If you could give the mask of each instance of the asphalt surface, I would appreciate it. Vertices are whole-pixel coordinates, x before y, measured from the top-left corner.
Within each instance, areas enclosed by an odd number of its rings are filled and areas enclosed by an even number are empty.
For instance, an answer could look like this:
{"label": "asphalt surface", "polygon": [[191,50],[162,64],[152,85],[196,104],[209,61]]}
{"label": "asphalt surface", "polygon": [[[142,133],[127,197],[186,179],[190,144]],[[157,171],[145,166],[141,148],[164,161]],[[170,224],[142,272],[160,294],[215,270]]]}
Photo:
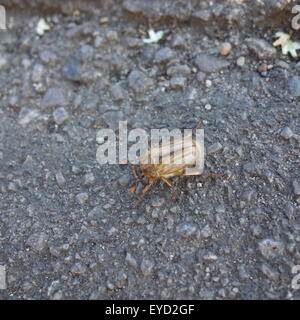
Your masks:
{"label": "asphalt surface", "polygon": [[[237,2],[233,1],[120,1],[64,1],[38,1],[2,1],[7,10],[7,30],[0,32],[0,265],[6,268],[6,289],[0,290],[0,299],[300,299],[300,291],[293,281],[295,266],[300,265],[300,174],[299,169],[300,113],[299,109],[300,83],[298,60],[282,53],[279,47],[272,47],[276,31],[291,32],[291,3],[284,1]],[[172,201],[168,186],[158,181],[136,210],[131,207],[139,195],[130,193],[129,189],[135,182],[127,165],[101,165],[96,162],[97,132],[103,128],[117,128],[119,119],[128,121],[129,128],[190,128],[201,119],[204,127],[206,152],[205,173],[228,173],[228,178],[194,177],[177,177],[172,180],[177,188],[177,201]],[[143,41],[151,28],[165,33],[159,42],[150,44]],[[227,56],[220,54],[220,45],[225,42],[232,44]],[[41,18],[45,19],[46,26],[36,30]],[[293,31],[292,39],[297,41],[297,32]]]}

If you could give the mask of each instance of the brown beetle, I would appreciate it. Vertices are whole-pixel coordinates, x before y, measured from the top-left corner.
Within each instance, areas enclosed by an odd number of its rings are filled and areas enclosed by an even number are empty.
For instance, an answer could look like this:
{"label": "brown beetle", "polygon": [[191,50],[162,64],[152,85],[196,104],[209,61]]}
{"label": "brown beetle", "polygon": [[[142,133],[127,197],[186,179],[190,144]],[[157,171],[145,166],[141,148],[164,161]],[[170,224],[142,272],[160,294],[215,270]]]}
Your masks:
{"label": "brown beetle", "polygon": [[[174,201],[176,198],[176,192],[174,186],[168,179],[177,176],[202,175],[217,177],[215,176],[226,176],[226,174],[204,174],[198,171],[197,170],[191,173],[187,173],[185,169],[195,166],[197,157],[199,156],[199,153],[203,152],[200,146],[196,140],[192,138],[191,141],[193,143],[182,149],[184,139],[192,136],[188,135],[179,139],[177,139],[170,143],[161,143],[156,146],[149,148],[145,153],[140,156],[140,168],[143,176],[147,178],[148,183],[142,191],[142,194],[132,207],[136,208],[138,206],[146,192],[150,189],[156,180],[160,179],[168,185],[172,190]],[[141,177],[132,165],[130,165],[133,174],[137,181],[141,179]],[[136,190],[137,185],[129,189],[133,194]],[[160,158],[159,159],[158,165],[152,160],[156,157]],[[146,159],[150,159],[150,164],[143,164],[147,163]],[[184,162],[178,161],[184,158]]]}

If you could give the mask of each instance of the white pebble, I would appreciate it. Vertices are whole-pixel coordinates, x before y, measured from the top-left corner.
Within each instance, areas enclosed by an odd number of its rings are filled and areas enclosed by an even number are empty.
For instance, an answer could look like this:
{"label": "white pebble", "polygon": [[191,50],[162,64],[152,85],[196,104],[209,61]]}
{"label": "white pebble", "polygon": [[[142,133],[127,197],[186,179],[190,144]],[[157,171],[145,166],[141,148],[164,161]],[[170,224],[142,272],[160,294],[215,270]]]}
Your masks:
{"label": "white pebble", "polygon": [[239,67],[240,65],[240,67],[244,66],[245,62],[245,57],[242,56],[238,58],[236,62]]}
{"label": "white pebble", "polygon": [[212,86],[212,81],[208,79],[204,82],[206,83],[206,87],[208,88]]}

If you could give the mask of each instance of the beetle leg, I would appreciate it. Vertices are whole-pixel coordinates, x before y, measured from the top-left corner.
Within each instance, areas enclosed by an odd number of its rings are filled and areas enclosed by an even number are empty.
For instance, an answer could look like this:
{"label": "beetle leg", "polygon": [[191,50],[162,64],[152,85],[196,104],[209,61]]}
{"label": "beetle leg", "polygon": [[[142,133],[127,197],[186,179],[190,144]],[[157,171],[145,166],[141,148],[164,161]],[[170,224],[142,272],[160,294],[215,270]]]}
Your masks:
{"label": "beetle leg", "polygon": [[172,200],[175,201],[176,201],[177,195],[176,190],[173,186],[172,191]]}
{"label": "beetle leg", "polygon": [[147,191],[150,189],[153,184],[155,180],[151,181],[142,191],[142,195],[138,198],[136,202],[134,203],[133,208],[137,208],[138,204],[139,205]]}
{"label": "beetle leg", "polygon": [[174,202],[176,199],[176,190],[174,186],[170,181],[163,177],[160,178],[171,188],[172,192],[172,198]]}
{"label": "beetle leg", "polygon": [[135,179],[135,186],[131,187],[130,189],[129,187],[129,192],[131,193],[135,193],[137,189],[139,181],[141,180],[141,176],[140,176],[139,172],[136,171],[135,167],[130,164],[128,164],[130,168]]}
{"label": "beetle leg", "polygon": [[135,179],[139,179],[140,177],[137,172],[135,168],[135,167],[130,164],[129,163],[130,170],[131,168],[132,173],[135,178]]}
{"label": "beetle leg", "polygon": [[135,193],[137,188],[137,185],[130,187],[129,190],[130,193]]}
{"label": "beetle leg", "polygon": [[162,177],[160,178],[171,188],[173,188],[174,187],[171,182],[169,182],[166,178]]}

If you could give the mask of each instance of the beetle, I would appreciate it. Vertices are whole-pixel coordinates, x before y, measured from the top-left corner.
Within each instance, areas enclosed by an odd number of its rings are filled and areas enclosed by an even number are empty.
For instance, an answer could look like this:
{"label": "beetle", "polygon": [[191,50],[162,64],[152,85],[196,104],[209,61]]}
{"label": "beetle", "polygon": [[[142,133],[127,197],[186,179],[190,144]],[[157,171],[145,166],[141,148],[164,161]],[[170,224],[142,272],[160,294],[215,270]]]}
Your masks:
{"label": "beetle", "polygon": [[[161,143],[153,147],[148,148],[146,152],[140,156],[140,167],[142,175],[147,178],[148,184],[143,188],[141,196],[138,199],[133,206],[133,209],[137,207],[146,193],[153,185],[156,180],[160,179],[171,188],[173,196],[172,197],[174,201],[176,198],[176,191],[173,184],[168,180],[171,178],[177,176],[203,175],[212,177],[223,176],[228,176],[225,174],[204,174],[197,170],[187,172],[186,169],[196,165],[196,159],[203,153],[202,149],[196,139],[195,140],[191,134],[175,140],[173,142]],[[132,165],[129,165],[136,180],[137,181],[141,180],[141,176]],[[191,143],[186,147],[182,148],[183,144],[190,138]],[[135,187],[129,188],[132,193],[136,192],[137,183]],[[159,159],[158,163],[153,159]],[[146,160],[150,158],[150,163]]]}

